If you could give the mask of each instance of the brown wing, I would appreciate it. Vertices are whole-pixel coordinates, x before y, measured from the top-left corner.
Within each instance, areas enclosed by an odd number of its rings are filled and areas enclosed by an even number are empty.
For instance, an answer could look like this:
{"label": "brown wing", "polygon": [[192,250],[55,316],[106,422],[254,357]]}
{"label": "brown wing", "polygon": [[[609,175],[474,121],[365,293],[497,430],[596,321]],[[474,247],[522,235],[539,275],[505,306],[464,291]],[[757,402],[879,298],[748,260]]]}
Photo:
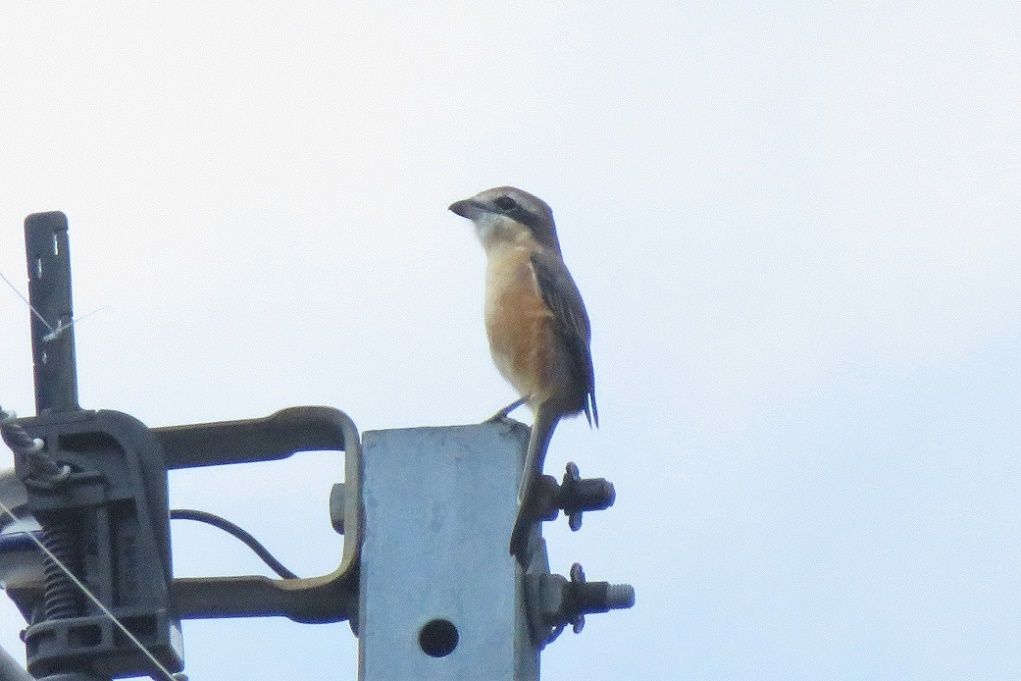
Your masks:
{"label": "brown wing", "polygon": [[531,261],[543,300],[554,316],[556,328],[563,338],[572,358],[575,376],[585,388],[585,394],[583,410],[590,425],[598,426],[598,415],[594,387],[594,372],[590,349],[591,332],[589,319],[580,293],[572,277],[560,257],[543,251],[532,254]]}

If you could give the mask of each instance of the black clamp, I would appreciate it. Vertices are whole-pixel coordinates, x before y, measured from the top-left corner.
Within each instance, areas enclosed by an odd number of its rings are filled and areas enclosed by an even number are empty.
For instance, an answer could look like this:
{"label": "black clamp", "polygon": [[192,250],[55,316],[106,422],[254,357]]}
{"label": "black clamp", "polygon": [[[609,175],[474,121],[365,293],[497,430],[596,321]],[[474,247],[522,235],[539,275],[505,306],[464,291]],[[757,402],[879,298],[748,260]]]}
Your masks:
{"label": "black clamp", "polygon": [[543,475],[538,482],[539,486],[540,507],[544,511],[538,516],[543,520],[555,520],[562,509],[568,518],[570,529],[576,532],[581,527],[583,513],[587,511],[605,510],[615,503],[615,489],[612,483],[603,478],[581,478],[578,466],[573,462],[568,462],[561,484],[551,476]]}

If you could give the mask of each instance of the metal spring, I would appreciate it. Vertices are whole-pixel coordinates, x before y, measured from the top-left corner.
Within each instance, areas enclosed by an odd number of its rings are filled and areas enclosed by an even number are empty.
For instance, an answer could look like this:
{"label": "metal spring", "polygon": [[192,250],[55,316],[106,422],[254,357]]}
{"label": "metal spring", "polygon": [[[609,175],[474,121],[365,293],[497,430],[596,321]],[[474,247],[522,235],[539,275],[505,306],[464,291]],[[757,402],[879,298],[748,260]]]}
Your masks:
{"label": "metal spring", "polygon": [[45,615],[47,620],[77,617],[82,613],[78,590],[73,582],[64,571],[64,567],[74,570],[74,536],[66,522],[49,522],[44,525],[43,544],[57,558],[56,562],[48,556],[44,556]]}

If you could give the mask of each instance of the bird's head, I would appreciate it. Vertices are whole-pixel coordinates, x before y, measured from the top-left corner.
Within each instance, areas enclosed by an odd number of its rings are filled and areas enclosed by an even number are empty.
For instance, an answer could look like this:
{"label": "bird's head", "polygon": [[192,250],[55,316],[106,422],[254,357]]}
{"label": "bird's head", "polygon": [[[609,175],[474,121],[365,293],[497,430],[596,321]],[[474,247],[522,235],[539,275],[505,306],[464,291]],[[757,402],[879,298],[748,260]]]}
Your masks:
{"label": "bird's head", "polygon": [[560,249],[551,209],[544,201],[529,193],[514,187],[505,186],[486,190],[468,199],[457,201],[448,207],[452,212],[473,221],[479,238],[487,250],[496,244],[534,241],[559,253]]}

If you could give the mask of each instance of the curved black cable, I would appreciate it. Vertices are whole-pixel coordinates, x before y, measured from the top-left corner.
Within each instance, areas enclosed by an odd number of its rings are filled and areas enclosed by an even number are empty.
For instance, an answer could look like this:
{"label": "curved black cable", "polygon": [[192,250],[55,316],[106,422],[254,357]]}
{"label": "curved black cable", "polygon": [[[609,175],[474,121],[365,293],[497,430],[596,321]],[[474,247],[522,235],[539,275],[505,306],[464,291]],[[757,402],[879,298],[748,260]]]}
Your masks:
{"label": "curved black cable", "polygon": [[263,545],[244,529],[221,517],[208,512],[192,509],[171,509],[170,514],[170,520],[190,520],[205,523],[227,532],[242,542],[261,558],[270,568],[282,578],[287,579],[298,579],[298,576],[289,570],[266,549]]}

